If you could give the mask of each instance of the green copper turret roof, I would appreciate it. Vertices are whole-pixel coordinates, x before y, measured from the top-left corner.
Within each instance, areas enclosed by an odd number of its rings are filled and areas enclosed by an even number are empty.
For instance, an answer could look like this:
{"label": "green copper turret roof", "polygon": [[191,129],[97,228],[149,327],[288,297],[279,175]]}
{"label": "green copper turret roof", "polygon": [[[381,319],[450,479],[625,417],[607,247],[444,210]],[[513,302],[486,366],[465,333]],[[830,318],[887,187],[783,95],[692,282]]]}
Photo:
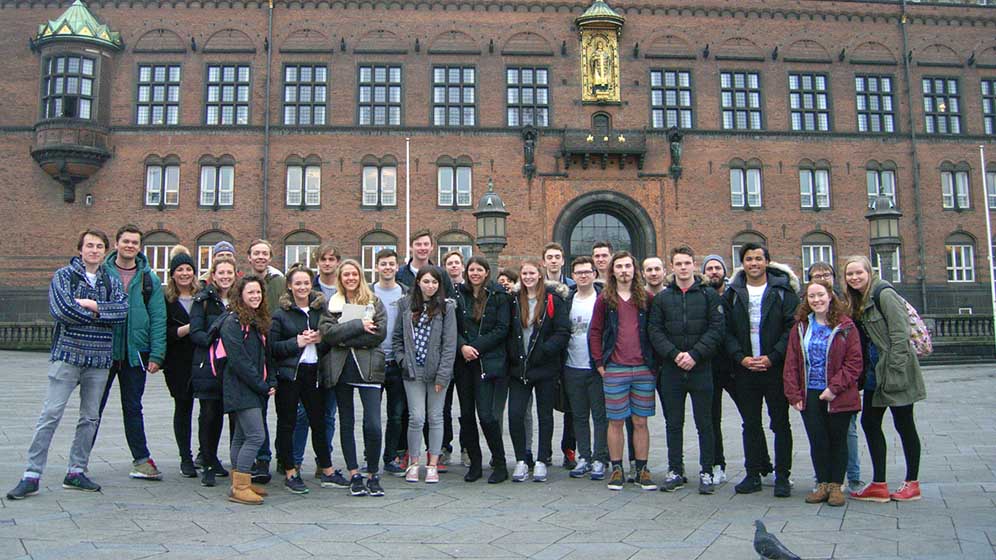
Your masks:
{"label": "green copper turret roof", "polygon": [[120,50],[123,46],[119,33],[110,30],[108,26],[99,22],[92,14],[81,0],[75,0],[71,6],[56,20],[50,20],[45,24],[40,24],[35,39],[37,43],[42,44],[50,41],[69,40],[86,41]]}
{"label": "green copper turret roof", "polygon": [[589,8],[580,16],[575,19],[576,25],[582,25],[593,22],[603,22],[612,23],[622,27],[625,18],[611,8],[604,0],[595,0]]}

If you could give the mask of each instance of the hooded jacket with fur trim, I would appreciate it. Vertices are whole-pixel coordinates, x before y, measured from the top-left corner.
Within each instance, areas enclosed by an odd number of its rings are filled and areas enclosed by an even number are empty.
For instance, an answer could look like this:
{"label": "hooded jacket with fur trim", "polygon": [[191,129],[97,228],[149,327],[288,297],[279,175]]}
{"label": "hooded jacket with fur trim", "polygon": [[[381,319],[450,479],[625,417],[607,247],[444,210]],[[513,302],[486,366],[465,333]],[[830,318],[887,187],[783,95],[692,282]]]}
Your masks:
{"label": "hooded jacket with fur trim", "polygon": [[[775,372],[780,376],[786,353],[790,330],[794,322],[794,314],[800,302],[798,294],[800,287],[799,279],[787,265],[769,261],[766,268],[767,286],[762,297],[760,332],[761,356],[767,356],[772,364],[767,373]],[[741,365],[743,358],[753,355],[751,344],[749,298],[746,282],[746,272],[738,268],[734,273],[723,297],[728,304],[726,347],[736,372],[745,373],[750,371]]]}
{"label": "hooded jacket with fur trim", "polygon": [[543,294],[545,301],[541,302],[540,310],[527,345],[523,341],[524,334],[520,316],[519,297],[526,297],[520,290],[520,284],[515,284],[512,291],[510,330],[508,339],[508,352],[510,363],[509,374],[524,382],[533,382],[553,378],[561,374],[563,353],[570,339],[570,318],[566,298],[570,292],[566,285],[555,282],[546,282]]}
{"label": "hooded jacket with fur trim", "polygon": [[[306,330],[318,330],[318,325],[326,303],[324,296],[321,292],[312,291],[309,296],[308,313],[306,314],[298,307],[290,293],[286,292],[279,298],[279,308],[273,316],[270,332],[270,343],[271,353],[277,364],[277,374],[281,379],[290,380],[295,380],[299,361],[304,349],[297,344],[297,335]],[[328,346],[320,342],[316,345],[319,358],[328,350]]]}

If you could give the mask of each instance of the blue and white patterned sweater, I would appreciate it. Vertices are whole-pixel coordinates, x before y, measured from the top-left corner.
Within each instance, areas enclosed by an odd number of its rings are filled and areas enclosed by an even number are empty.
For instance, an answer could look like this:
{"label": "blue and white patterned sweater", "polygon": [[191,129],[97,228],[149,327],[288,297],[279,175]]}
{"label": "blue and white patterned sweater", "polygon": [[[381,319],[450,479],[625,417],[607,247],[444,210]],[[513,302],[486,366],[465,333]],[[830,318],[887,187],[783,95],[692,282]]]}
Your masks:
{"label": "blue and white patterned sweater", "polygon": [[[49,291],[49,310],[56,322],[52,343],[50,361],[61,361],[80,367],[109,368],[112,361],[113,328],[115,324],[125,322],[128,310],[127,296],[119,281],[104,273],[98,273],[94,286],[87,280],[85,267],[80,256],[75,256],[69,265],[58,270],[53,277]],[[92,299],[98,302],[99,316],[80,306],[75,299]]]}

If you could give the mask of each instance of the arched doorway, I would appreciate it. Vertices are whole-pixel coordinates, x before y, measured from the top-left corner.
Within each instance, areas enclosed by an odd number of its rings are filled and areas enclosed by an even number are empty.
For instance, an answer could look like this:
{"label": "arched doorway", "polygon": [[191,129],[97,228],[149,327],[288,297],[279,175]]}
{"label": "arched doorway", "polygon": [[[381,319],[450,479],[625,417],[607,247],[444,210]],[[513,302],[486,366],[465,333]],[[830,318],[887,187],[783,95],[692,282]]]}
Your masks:
{"label": "arched doorway", "polygon": [[637,202],[626,195],[610,191],[597,191],[580,196],[572,201],[563,209],[554,226],[553,238],[564,246],[568,263],[575,256],[590,255],[592,246],[596,241],[605,240],[611,242],[614,250],[628,250],[639,259],[656,254],[656,235],[652,221],[646,210]]}

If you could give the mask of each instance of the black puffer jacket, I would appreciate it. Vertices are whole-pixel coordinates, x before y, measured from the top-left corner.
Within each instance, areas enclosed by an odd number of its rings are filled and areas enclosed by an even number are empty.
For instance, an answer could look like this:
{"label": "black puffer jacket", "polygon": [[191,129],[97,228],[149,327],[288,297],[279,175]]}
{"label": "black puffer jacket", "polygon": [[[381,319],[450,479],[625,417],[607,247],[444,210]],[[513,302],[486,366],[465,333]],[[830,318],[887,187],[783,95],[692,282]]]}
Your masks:
{"label": "black puffer jacket", "polygon": [[222,388],[221,379],[215,376],[212,370],[208,355],[209,339],[209,330],[216,319],[225,312],[225,306],[214,286],[208,285],[195,295],[190,313],[190,323],[191,327],[189,337],[194,346],[191,370],[191,380],[194,396],[199,399],[217,400],[221,398]]}
{"label": "black puffer jacket", "polygon": [[[780,376],[785,357],[791,327],[794,323],[794,314],[800,302],[798,295],[799,285],[798,279],[789,267],[770,261],[767,267],[767,288],[762,298],[760,336],[762,356],[768,356],[773,365],[768,371],[774,371]],[[741,364],[744,357],[752,355],[752,349],[750,337],[749,296],[746,285],[746,273],[741,270],[735,273],[723,296],[729,305],[726,342],[727,354],[733,362],[734,371],[740,373],[748,371]]]}
{"label": "black puffer jacket", "polygon": [[167,343],[165,359],[163,366],[165,378],[171,396],[175,399],[193,399],[193,392],[191,384],[191,372],[193,360],[194,345],[189,334],[183,337],[178,337],[178,329],[190,323],[190,315],[178,299],[172,302],[166,301],[166,308],[167,319],[166,328]]}
{"label": "black puffer jacket", "polygon": [[702,373],[711,375],[711,360],[719,351],[724,343],[725,333],[724,310],[721,299],[714,289],[702,283],[702,276],[696,275],[692,285],[685,291],[679,289],[672,273],[666,280],[666,289],[656,295],[651,302],[647,327],[650,341],[654,349],[657,363],[662,372],[676,373],[684,371],[675,364],[674,359],[680,352],[687,352],[697,363],[689,373]]}
{"label": "black puffer jacket", "polygon": [[509,364],[509,375],[523,382],[534,382],[557,377],[561,374],[563,353],[570,339],[570,317],[566,299],[569,290],[565,285],[557,283],[547,283],[541,304],[540,314],[533,328],[532,334],[528,342],[528,351],[524,349],[523,332],[519,309],[519,298],[528,296],[521,290],[513,294],[511,302],[510,333],[508,340]]}
{"label": "black puffer jacket", "polygon": [[269,351],[264,337],[254,324],[247,326],[241,325],[236,314],[230,313],[224,318],[220,328],[220,337],[223,343],[228,357],[223,376],[223,404],[225,413],[263,407],[270,388],[276,386],[276,377],[269,363]]}
{"label": "black puffer jacket", "polygon": [[[484,286],[486,299],[480,322],[475,321],[473,315],[474,304],[472,288],[466,282],[457,288],[457,326],[458,330],[457,351],[457,363],[468,373],[482,376],[486,379],[506,377],[507,373],[507,363],[506,340],[509,332],[510,312],[509,296],[505,289],[497,283],[490,281]],[[480,358],[467,363],[462,357],[462,353],[458,350],[465,345],[471,346],[479,352]]]}
{"label": "black puffer jacket", "polygon": [[[309,297],[309,311],[307,315],[295,304],[292,297],[286,293],[280,297],[278,311],[273,315],[270,333],[270,342],[271,354],[276,364],[276,373],[280,379],[289,380],[296,379],[297,367],[304,349],[297,345],[297,335],[309,329],[317,331],[320,318],[325,307],[326,300],[321,292],[312,291]],[[316,344],[319,359],[328,350],[328,346],[321,343]]]}

